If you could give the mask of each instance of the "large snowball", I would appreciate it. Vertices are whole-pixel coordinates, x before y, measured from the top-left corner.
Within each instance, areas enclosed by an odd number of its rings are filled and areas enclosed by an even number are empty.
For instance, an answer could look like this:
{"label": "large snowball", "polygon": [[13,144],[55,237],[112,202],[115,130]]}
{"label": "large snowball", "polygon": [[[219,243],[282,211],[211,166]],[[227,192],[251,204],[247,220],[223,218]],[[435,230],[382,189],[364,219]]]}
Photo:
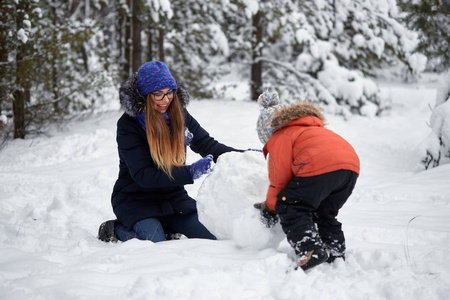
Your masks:
{"label": "large snowball", "polygon": [[266,192],[269,184],[265,159],[262,153],[254,151],[248,151],[243,153],[232,152],[221,155],[214,167],[213,172],[205,178],[198,192],[197,201],[200,221],[219,239],[231,239],[239,246],[245,248],[263,249],[271,247],[276,248],[285,237],[279,224],[269,230],[261,223],[259,211],[253,207],[254,203],[265,201]]}

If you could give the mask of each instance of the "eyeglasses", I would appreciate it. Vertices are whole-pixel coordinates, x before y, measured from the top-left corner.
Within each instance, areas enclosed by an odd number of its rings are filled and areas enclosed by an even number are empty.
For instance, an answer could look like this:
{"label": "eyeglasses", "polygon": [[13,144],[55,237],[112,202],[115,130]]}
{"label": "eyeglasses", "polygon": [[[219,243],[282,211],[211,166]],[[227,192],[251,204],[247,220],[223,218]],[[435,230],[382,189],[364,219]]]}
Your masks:
{"label": "eyeglasses", "polygon": [[154,96],[155,101],[159,101],[163,100],[166,95],[168,99],[171,100],[173,99],[176,92],[176,90],[172,90],[167,93],[157,92],[150,93]]}

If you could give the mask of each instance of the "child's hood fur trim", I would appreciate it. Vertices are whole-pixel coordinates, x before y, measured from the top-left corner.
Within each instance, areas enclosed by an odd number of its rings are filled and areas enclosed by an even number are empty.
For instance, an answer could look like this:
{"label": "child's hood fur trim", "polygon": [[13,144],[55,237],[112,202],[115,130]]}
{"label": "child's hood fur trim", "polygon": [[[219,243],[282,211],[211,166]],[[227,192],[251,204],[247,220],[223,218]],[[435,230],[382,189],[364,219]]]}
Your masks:
{"label": "child's hood fur trim", "polygon": [[284,106],[276,111],[274,114],[271,125],[274,128],[279,128],[284,126],[289,123],[302,117],[309,116],[314,116],[320,119],[325,125],[325,118],[320,108],[311,102],[307,101],[300,101],[302,102],[297,102],[288,106]]}

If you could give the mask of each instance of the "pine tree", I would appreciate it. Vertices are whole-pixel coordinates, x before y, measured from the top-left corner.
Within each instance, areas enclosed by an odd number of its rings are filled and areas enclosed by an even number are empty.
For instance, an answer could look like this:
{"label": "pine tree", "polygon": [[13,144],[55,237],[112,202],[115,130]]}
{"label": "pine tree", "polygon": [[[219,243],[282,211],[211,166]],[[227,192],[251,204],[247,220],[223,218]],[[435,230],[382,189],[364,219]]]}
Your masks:
{"label": "pine tree", "polygon": [[417,51],[421,52],[429,58],[428,69],[440,72],[450,68],[450,1],[446,0],[419,0],[417,1],[398,1],[400,8],[406,12],[407,14],[404,20],[408,27],[412,29],[420,32],[420,42],[417,47]]}
{"label": "pine tree", "polygon": [[218,26],[215,22],[214,16],[217,10],[218,4],[214,2],[192,0],[188,1],[174,0],[170,2],[166,1],[146,1],[140,0],[122,1],[116,0],[114,9],[110,8],[110,14],[116,22],[112,29],[104,20],[100,20],[102,29],[107,31],[109,36],[115,36],[116,52],[121,81],[126,79],[144,63],[151,60],[158,60],[166,62],[174,76],[188,86],[191,94],[198,97],[210,97],[211,93],[208,84],[213,76],[214,70],[208,68],[209,61],[222,50],[215,40]]}
{"label": "pine tree", "polygon": [[449,164],[450,160],[450,72],[448,72],[442,79],[440,86],[438,89],[436,97],[436,102],[430,117],[430,126],[432,131],[426,142],[426,155],[422,162],[426,169],[439,166],[445,159]]}
{"label": "pine tree", "polygon": [[7,115],[12,111],[12,98],[10,94],[10,84],[13,79],[12,75],[14,67],[13,63],[9,61],[9,55],[15,47],[15,43],[9,37],[15,27],[14,21],[15,7],[11,1],[1,1],[0,4],[0,137],[5,129],[6,130],[8,119]]}
{"label": "pine tree", "polygon": [[36,3],[33,1],[1,1],[1,10],[8,14],[3,17],[2,28],[2,38],[1,42],[2,54],[1,97],[0,105],[4,108],[13,111],[6,113],[13,116],[13,126],[14,138],[24,138],[28,121],[26,117],[27,111],[27,106],[30,102],[30,98],[32,85],[35,51],[31,44],[33,37],[32,23],[39,17],[36,11]]}
{"label": "pine tree", "polygon": [[249,78],[249,85],[250,99],[256,101],[259,95],[264,89],[267,81],[266,74],[267,65],[264,56],[265,50],[273,37],[270,34],[270,26],[273,20],[283,15],[285,6],[289,1],[272,1],[268,0],[260,1],[253,1],[234,0],[230,1],[224,1],[223,5],[222,14],[218,20],[228,41],[228,56],[226,60],[233,63],[233,68],[240,68],[243,74]]}
{"label": "pine tree", "polygon": [[[449,31],[450,23],[450,2],[443,0],[419,0],[417,1],[399,1],[399,5],[407,14],[404,20],[408,27],[412,29],[420,32],[420,42],[415,50],[426,55],[429,59],[427,69],[433,71],[442,72],[450,69],[450,35]],[[450,73],[447,73],[443,78],[437,93],[435,107],[434,105],[430,119],[430,126],[432,131],[426,142],[426,155],[422,162],[426,169],[439,166],[444,161],[450,157]]]}
{"label": "pine tree", "polygon": [[219,56],[223,50],[222,45],[218,42],[221,36],[219,27],[215,20],[215,12],[218,8],[217,4],[213,1],[179,0],[172,1],[174,15],[168,25],[170,29],[166,41],[168,45],[166,55],[170,57],[174,72],[176,76],[183,79],[188,86],[192,95],[201,98],[209,98],[212,96],[209,86],[216,70],[209,68],[210,63],[214,56]]}
{"label": "pine tree", "polygon": [[[78,18],[79,10],[75,3],[69,3],[62,1],[47,1],[19,0],[2,4],[2,9],[9,9],[11,21],[7,23],[6,29],[8,33],[6,41],[2,41],[2,50],[7,50],[8,62],[4,65],[8,73],[2,73],[2,88],[3,99],[13,99],[13,110],[14,138],[24,138],[27,133],[39,133],[43,127],[51,121],[60,120],[66,115],[92,106],[98,96],[95,92],[97,83],[102,77],[91,68],[89,60],[88,42],[94,33],[95,24],[85,17]],[[8,109],[8,104],[2,100],[1,107]]]}
{"label": "pine tree", "polygon": [[365,115],[375,115],[390,107],[389,103],[381,99],[377,86],[369,77],[376,75],[376,70],[388,66],[402,64],[407,67],[409,74],[416,74],[421,71],[426,60],[423,56],[413,54],[412,50],[417,42],[416,36],[399,23],[395,18],[399,13],[394,2],[381,2],[374,0],[361,1],[331,0],[320,1],[310,0],[295,1],[271,0],[261,1],[230,1],[230,8],[237,7],[240,11],[231,9],[224,13],[230,21],[240,20],[231,13],[242,15],[249,12],[253,16],[262,11],[265,34],[258,46],[262,54],[257,58],[251,56],[252,50],[249,21],[247,17],[247,25],[236,25],[234,33],[227,32],[227,36],[236,35],[230,49],[230,58],[237,61],[263,62],[263,88],[275,89],[281,91],[280,96],[288,101],[307,99],[322,104],[327,110],[342,114],[354,113]]}

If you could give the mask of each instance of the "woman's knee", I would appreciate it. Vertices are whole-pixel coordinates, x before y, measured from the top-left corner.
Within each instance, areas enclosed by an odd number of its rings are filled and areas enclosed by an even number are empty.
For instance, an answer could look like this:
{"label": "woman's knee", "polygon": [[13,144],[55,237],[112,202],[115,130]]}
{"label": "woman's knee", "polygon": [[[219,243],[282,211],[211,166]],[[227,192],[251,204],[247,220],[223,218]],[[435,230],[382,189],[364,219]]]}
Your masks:
{"label": "woman's knee", "polygon": [[189,238],[216,239],[216,237],[199,221],[197,213],[186,215],[177,215],[171,216],[170,220],[166,220],[169,227],[173,230],[182,234]]}
{"label": "woman's knee", "polygon": [[156,218],[148,218],[137,222],[133,227],[138,239],[143,240],[149,240],[154,242],[158,242],[166,240],[165,239],[165,235],[160,221]]}

